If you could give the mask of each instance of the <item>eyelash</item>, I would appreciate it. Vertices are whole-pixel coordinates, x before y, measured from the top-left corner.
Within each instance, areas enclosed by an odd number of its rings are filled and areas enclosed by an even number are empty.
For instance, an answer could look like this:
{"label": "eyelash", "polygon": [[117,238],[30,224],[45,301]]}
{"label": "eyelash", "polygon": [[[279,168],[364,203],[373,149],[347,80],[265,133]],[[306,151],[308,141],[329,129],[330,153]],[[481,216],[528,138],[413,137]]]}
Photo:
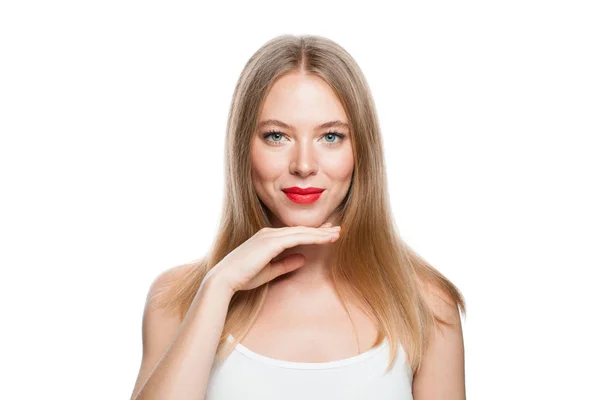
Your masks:
{"label": "eyelash", "polygon": [[[340,139],[336,142],[326,142],[328,146],[329,146],[333,147],[338,145],[345,139],[346,135],[335,131],[328,131],[321,136],[323,137],[329,135],[334,135]],[[277,146],[280,146],[279,141],[275,141],[267,139],[272,135],[275,134],[280,134],[284,136],[286,135],[282,133],[282,132],[274,130],[269,130],[269,131],[262,135],[266,142],[271,143]]]}

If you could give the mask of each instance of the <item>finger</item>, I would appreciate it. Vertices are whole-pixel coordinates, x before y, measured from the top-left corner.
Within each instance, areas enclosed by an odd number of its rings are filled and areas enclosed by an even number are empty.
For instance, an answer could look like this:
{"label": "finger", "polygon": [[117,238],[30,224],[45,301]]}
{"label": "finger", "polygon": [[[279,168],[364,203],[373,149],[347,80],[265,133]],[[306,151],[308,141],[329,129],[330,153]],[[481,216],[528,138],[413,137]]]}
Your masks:
{"label": "finger", "polygon": [[244,251],[240,256],[244,261],[245,264],[254,265],[260,265],[264,266],[276,259],[285,249],[304,244],[322,244],[334,241],[339,237],[339,232],[325,228],[321,229],[317,228],[298,227],[297,233],[289,233],[289,231],[296,228],[290,228],[279,231],[279,235],[274,236],[271,232],[267,233],[261,238],[257,238],[260,242],[259,246],[265,248],[266,252]]}
{"label": "finger", "polygon": [[339,237],[339,232],[311,232],[309,233],[303,232],[285,235],[275,238],[270,242],[275,246],[274,251],[278,254],[285,249],[304,244],[321,244],[331,242],[335,240]]}
{"label": "finger", "polygon": [[304,255],[296,253],[289,255],[282,259],[275,262],[270,263],[270,268],[266,269],[263,269],[267,275],[266,279],[269,281],[274,279],[279,276],[285,274],[294,270],[304,265],[306,260]]}
{"label": "finger", "polygon": [[341,230],[341,226],[323,227],[316,227],[318,228],[303,226],[295,226],[289,227],[279,228],[269,233],[274,237],[281,237],[287,235],[302,233],[315,234],[337,232]]}

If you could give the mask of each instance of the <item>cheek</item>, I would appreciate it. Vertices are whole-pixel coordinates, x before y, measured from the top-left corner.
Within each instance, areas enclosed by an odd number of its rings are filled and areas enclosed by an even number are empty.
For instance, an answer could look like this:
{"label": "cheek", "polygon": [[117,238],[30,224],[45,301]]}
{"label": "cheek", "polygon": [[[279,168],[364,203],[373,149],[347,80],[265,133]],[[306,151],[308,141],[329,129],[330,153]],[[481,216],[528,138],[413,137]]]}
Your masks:
{"label": "cheek", "polygon": [[282,168],[282,164],[278,163],[276,159],[267,157],[258,157],[252,162],[253,178],[259,181],[272,181],[278,178],[281,174]]}
{"label": "cheek", "polygon": [[256,186],[267,185],[280,177],[287,166],[280,157],[277,157],[272,154],[266,154],[258,149],[260,148],[254,148],[251,154],[252,178]]}
{"label": "cheek", "polygon": [[353,154],[350,151],[349,153],[343,154],[338,157],[329,159],[327,165],[327,175],[333,180],[342,183],[351,179],[354,166]]}

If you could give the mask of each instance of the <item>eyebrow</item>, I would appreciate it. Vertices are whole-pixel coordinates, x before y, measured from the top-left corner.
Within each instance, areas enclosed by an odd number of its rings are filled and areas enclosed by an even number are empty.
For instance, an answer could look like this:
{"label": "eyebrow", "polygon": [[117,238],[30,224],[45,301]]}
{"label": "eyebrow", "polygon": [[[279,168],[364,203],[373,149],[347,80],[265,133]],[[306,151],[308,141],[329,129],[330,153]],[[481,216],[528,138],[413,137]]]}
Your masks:
{"label": "eyebrow", "polygon": [[[279,120],[275,119],[270,119],[262,121],[258,124],[259,130],[265,126],[272,125],[278,126],[282,128],[291,130],[294,128],[289,125]],[[339,120],[333,120],[335,121],[330,121],[317,126],[316,129],[325,129],[335,127],[343,127],[349,130],[349,125]]]}

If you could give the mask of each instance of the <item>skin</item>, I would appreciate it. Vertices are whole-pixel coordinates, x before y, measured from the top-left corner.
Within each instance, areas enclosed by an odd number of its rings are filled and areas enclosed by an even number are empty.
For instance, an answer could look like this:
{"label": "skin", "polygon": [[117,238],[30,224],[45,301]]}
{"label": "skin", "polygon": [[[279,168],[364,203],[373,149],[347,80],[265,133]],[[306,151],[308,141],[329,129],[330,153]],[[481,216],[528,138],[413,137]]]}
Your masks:
{"label": "skin", "polygon": [[[338,143],[339,138],[325,135],[328,129],[315,129],[320,124],[334,120],[348,122],[340,102],[325,82],[316,77],[294,72],[279,79],[268,94],[259,120],[278,119],[288,124],[289,128],[268,126],[258,130],[253,138],[251,153],[253,183],[261,200],[268,207],[270,219],[274,227],[302,225],[316,227],[326,222],[339,225],[339,218],[333,213],[349,190],[354,164],[349,128],[337,127],[336,131],[347,136],[340,144],[328,146],[329,142]],[[337,360],[361,353],[373,345],[378,326],[351,303],[350,308],[356,324],[352,326],[331,285],[329,264],[333,244],[299,246],[284,250],[281,255],[300,252],[307,259],[303,266],[273,281],[261,313],[242,344],[256,352],[277,359],[310,362]],[[204,355],[214,351],[218,337],[213,335],[222,325],[227,304],[222,301],[215,303],[198,302],[191,318],[201,318],[196,325],[201,327],[199,333],[192,322],[183,323],[179,315],[145,307],[143,328],[144,354],[133,398],[169,349],[173,351],[161,369],[163,374],[154,383],[169,379],[170,388],[181,386],[175,380],[197,381],[197,369],[210,368]],[[414,400],[465,400],[463,336],[457,307],[439,290],[432,288],[426,292],[425,299],[436,313],[451,322],[451,326],[443,328],[432,337],[432,344],[424,356],[421,370],[413,377],[412,388]],[[280,189],[290,186],[325,188],[319,201],[308,205],[295,204]],[[151,299],[170,281],[183,278],[190,265],[171,269],[157,278],[148,295]],[[278,143],[269,143],[262,135],[270,128],[278,130],[284,135],[272,135],[268,138]],[[357,332],[356,343],[349,333],[354,327]],[[179,366],[179,370],[169,376],[166,371]],[[179,331],[178,345],[171,346]],[[310,341],[299,340],[298,336],[311,337]],[[194,375],[183,375],[186,369],[192,370]],[[210,334],[214,336],[212,342],[203,338]],[[197,349],[188,353],[185,346]],[[194,337],[203,339],[192,343]],[[153,393],[145,393],[144,399]]]}
{"label": "skin", "polygon": [[[338,120],[348,124],[344,109],[332,89],[320,78],[300,72],[294,72],[281,77],[268,93],[259,117],[259,122],[274,119],[284,122],[289,128],[273,125],[261,126],[254,134],[251,149],[252,179],[259,198],[267,206],[271,223],[275,227],[295,226],[299,225],[317,227],[328,221],[337,226],[340,220],[334,212],[349,190],[354,166],[351,133],[347,127],[317,128],[322,123]],[[283,349],[290,349],[286,332],[297,330],[297,323],[306,328],[315,322],[311,320],[295,322],[289,326],[283,324],[291,308],[298,315],[320,315],[325,305],[336,304],[337,299],[333,291],[329,264],[334,243],[298,246],[284,250],[278,258],[293,253],[302,253],[307,260],[303,266],[274,280],[265,305],[266,312],[261,313],[256,325],[245,338],[245,345],[260,353],[281,359],[291,358],[296,359],[304,354],[311,360],[314,356],[310,350],[297,349],[291,354],[285,354]],[[460,316],[456,305],[441,290],[431,287],[426,292],[425,299],[434,312],[451,323],[449,327],[442,327],[433,334],[430,347],[424,355],[421,369],[413,378],[412,388],[414,400],[465,400],[464,346]],[[323,343],[331,341],[323,332],[335,332],[336,341],[327,347],[334,354],[351,354],[352,342],[342,340],[350,328],[346,325],[344,312],[339,305],[328,310],[326,321],[337,320],[325,329],[323,324],[311,336]],[[358,333],[358,354],[372,345],[376,332],[376,324],[354,307]],[[292,186],[325,188],[319,200],[311,204],[297,204],[288,199],[280,189]],[[278,348],[271,338],[268,342],[258,332],[276,332],[285,345]],[[344,139],[326,134],[329,130],[345,135]],[[338,359],[343,357],[329,354],[327,359]],[[265,137],[269,130],[281,132]]]}
{"label": "skin", "polygon": [[[255,133],[251,147],[252,181],[259,197],[269,210],[269,218],[274,227],[299,226],[317,227],[327,222],[337,225],[340,221],[333,212],[349,191],[354,165],[349,127],[317,128],[321,124],[337,120],[347,124],[348,120],[342,105],[331,88],[320,77],[297,72],[282,76],[269,91],[259,117],[259,128]],[[298,246],[284,250],[278,258],[293,253],[301,253],[306,259],[305,265],[281,278],[287,281],[303,285],[318,286],[330,283],[329,262],[334,243]],[[281,189],[292,186],[321,188],[326,189],[315,203],[308,204],[293,203]],[[282,121],[290,127],[286,128],[273,124],[261,126],[261,122],[272,119]],[[335,132],[346,136],[342,138],[327,132]],[[271,130],[280,132],[264,137]]]}

